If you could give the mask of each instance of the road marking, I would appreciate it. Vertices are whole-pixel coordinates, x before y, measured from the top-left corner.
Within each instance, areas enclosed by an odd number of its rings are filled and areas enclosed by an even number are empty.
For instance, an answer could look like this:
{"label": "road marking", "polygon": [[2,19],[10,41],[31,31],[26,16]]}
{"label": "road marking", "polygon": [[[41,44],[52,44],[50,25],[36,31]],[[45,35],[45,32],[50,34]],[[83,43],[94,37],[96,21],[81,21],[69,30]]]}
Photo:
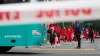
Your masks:
{"label": "road marking", "polygon": [[73,48],[34,48],[31,50],[89,50],[93,51],[95,49],[91,48],[83,48],[79,49]]}

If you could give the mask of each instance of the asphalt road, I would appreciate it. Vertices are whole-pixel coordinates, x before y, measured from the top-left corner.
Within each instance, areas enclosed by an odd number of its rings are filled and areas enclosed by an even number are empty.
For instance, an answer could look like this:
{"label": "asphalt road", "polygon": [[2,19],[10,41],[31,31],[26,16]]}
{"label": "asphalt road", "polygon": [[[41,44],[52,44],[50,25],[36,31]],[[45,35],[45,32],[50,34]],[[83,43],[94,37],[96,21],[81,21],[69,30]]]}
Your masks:
{"label": "asphalt road", "polygon": [[42,46],[42,48],[36,47],[32,47],[32,46],[28,48],[22,47],[16,47],[12,48],[9,52],[5,53],[0,53],[0,56],[100,56],[100,50],[97,49],[100,48],[100,39],[95,40],[95,43],[90,44],[92,43],[89,42],[85,42],[85,39],[84,39],[80,42],[82,42],[81,46],[82,44],[82,48],[80,49],[76,49],[74,48],[78,45],[73,42],[72,42],[71,46],[70,44],[66,45],[68,44],[63,44],[63,42],[62,42],[60,47],[52,48],[50,48],[50,44],[48,42],[47,44]]}

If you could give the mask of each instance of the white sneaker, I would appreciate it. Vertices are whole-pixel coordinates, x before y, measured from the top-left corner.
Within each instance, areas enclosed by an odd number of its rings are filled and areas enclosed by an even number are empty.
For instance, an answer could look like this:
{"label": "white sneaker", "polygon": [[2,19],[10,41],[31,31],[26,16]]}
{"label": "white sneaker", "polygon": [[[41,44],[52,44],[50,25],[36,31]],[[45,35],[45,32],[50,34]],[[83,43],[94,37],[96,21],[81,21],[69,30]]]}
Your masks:
{"label": "white sneaker", "polygon": [[53,46],[50,47],[53,48]]}
{"label": "white sneaker", "polygon": [[52,47],[55,48],[55,45]]}
{"label": "white sneaker", "polygon": [[46,48],[44,46],[40,46],[40,48]]}
{"label": "white sneaker", "polygon": [[70,44],[72,44],[71,42]]}
{"label": "white sneaker", "polygon": [[65,42],[64,44],[66,44]]}
{"label": "white sneaker", "polygon": [[67,42],[66,44],[68,44]]}
{"label": "white sneaker", "polygon": [[39,46],[39,48],[42,48],[42,46]]}
{"label": "white sneaker", "polygon": [[74,42],[77,44],[79,42]]}
{"label": "white sneaker", "polygon": [[59,46],[60,46],[60,44],[56,45]]}

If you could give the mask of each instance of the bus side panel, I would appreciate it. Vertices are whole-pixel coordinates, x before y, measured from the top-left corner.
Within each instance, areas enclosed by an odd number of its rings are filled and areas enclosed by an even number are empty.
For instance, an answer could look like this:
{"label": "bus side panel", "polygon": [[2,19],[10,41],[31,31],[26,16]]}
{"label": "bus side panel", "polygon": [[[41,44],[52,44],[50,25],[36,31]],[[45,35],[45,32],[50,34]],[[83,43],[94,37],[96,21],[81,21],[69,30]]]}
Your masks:
{"label": "bus side panel", "polygon": [[44,27],[42,27],[42,33],[44,42],[41,43],[42,45],[47,43],[48,38],[47,37],[47,25],[44,29]]}
{"label": "bus side panel", "polygon": [[25,38],[26,34],[25,36],[26,29],[26,26],[24,25],[14,25],[10,26],[0,26],[0,46],[25,46]]}
{"label": "bus side panel", "polygon": [[41,45],[41,43],[42,43],[44,39],[43,32],[42,30],[44,30],[40,27],[42,27],[41,24],[29,24],[31,25],[27,25],[27,32],[26,32],[28,40],[28,45],[32,46],[33,44],[33,46],[37,45]]}

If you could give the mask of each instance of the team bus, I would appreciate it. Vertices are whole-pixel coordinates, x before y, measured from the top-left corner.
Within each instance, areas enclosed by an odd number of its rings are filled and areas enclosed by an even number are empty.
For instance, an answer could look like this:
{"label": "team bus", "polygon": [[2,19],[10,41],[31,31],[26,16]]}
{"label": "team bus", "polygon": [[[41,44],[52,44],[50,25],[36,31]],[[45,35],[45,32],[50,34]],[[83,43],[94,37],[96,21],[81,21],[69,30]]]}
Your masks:
{"label": "team bus", "polygon": [[2,52],[9,51],[12,47],[17,46],[26,46],[26,47],[30,46],[41,45],[47,43],[45,41],[47,37],[46,35],[47,27],[43,25],[45,24],[40,23],[37,23],[35,24],[30,24],[16,25],[2,26],[0,26],[0,52]]}
{"label": "team bus", "polygon": [[[10,25],[4,25],[6,26],[2,25],[2,27],[0,24],[0,53],[3,52],[9,51],[12,47],[19,46],[27,46],[25,47],[32,46],[39,46],[45,44],[47,39],[47,34],[46,36],[47,30],[47,24],[45,23],[33,23],[29,24],[24,24]],[[13,11],[11,15],[10,12],[6,11],[8,12],[4,12],[0,11],[0,21],[5,18],[6,19],[11,19],[12,16],[13,18],[14,19],[18,19],[19,13],[20,12],[16,12],[14,16]],[[1,3],[2,5],[0,5],[1,6],[4,4],[4,6],[9,5],[9,4],[12,5],[11,3],[13,3],[13,5],[16,5],[14,3],[19,3],[17,4],[24,2],[24,1],[27,2],[31,2],[28,0],[12,0],[14,1],[10,0],[6,0],[8,1],[2,0],[1,0],[2,2]],[[32,2],[37,2],[34,0],[34,1],[32,0]],[[28,19],[30,19],[30,17],[27,18]],[[28,14],[27,12],[26,14]],[[21,16],[23,17],[25,16]],[[24,19],[25,19],[25,18],[22,18]]]}
{"label": "team bus", "polygon": [[[48,24],[44,22],[45,23],[38,23],[24,24],[19,24],[15,25],[17,24],[11,25],[7,25],[3,26],[5,25],[0,25],[0,53],[3,52],[9,51],[12,47],[19,46],[26,46],[28,49],[28,46],[40,46],[46,43],[47,41],[47,30]],[[5,6],[10,4],[11,5],[15,5],[17,2],[17,4],[25,2],[25,3],[29,2],[27,3],[32,3],[40,1],[45,1],[43,0],[12,0],[14,1],[10,0],[5,1],[7,0],[0,0],[0,4],[3,4],[1,5],[0,6],[5,5]],[[5,19],[9,19],[7,20],[12,19],[8,17],[13,17],[13,19],[18,19],[19,15],[18,16],[19,12],[15,12],[15,15],[12,14],[14,13],[13,11],[11,15],[10,13],[12,12],[4,12],[0,11],[0,22],[3,18],[4,19],[3,17],[5,17]],[[30,17],[26,18],[30,20]],[[24,16],[21,17],[24,17],[23,19],[25,19],[24,15]],[[26,14],[28,14],[27,12]]]}

